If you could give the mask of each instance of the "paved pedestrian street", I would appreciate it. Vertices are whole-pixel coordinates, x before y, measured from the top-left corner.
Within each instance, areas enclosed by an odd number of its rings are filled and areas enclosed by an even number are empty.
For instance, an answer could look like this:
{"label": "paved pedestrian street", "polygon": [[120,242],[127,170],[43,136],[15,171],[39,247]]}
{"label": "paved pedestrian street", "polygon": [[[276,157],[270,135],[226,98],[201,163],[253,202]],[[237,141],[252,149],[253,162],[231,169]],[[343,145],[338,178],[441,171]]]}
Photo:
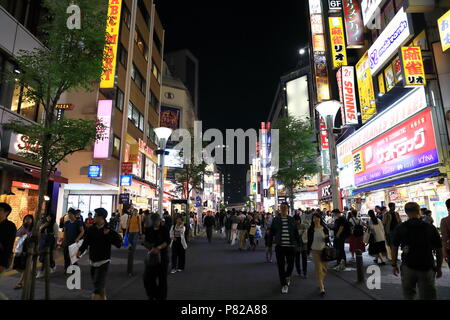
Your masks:
{"label": "paved pedestrian street", "polygon": [[[325,281],[326,297],[318,296],[319,290],[315,282],[314,265],[308,260],[308,279],[303,279],[297,276],[295,268],[289,293],[285,295],[281,295],[275,256],[273,263],[265,263],[265,251],[261,239],[256,251],[239,251],[236,246],[229,245],[219,234],[215,234],[211,245],[204,236],[198,237],[190,243],[186,255],[186,271],[168,275],[169,290],[168,300],[313,300],[317,299],[332,300],[373,300],[384,299],[389,300],[402,299],[400,279],[391,274],[391,268],[388,264],[382,268],[381,290],[369,290],[365,284],[358,284],[355,266],[350,262],[346,271],[339,272],[331,271],[332,261]],[[119,300],[147,300],[142,280],[146,250],[140,245],[135,254],[134,275],[130,277],[126,273],[128,249],[113,249],[112,260],[108,275],[107,290],[108,299]],[[66,276],[62,274],[62,258],[57,259],[57,271],[51,276],[51,300],[85,300],[90,299],[92,285],[90,279],[88,258],[86,254],[80,261],[82,271],[81,290],[69,290],[66,285]],[[12,289],[19,278],[18,273],[0,279],[0,291],[4,292],[10,299],[20,299],[21,291]],[[439,299],[449,299],[450,273],[445,265],[443,278],[437,280]],[[36,283],[36,299],[44,299],[44,282],[39,278]],[[365,253],[364,260],[365,269],[374,262]],[[346,254],[349,261],[350,255]]]}

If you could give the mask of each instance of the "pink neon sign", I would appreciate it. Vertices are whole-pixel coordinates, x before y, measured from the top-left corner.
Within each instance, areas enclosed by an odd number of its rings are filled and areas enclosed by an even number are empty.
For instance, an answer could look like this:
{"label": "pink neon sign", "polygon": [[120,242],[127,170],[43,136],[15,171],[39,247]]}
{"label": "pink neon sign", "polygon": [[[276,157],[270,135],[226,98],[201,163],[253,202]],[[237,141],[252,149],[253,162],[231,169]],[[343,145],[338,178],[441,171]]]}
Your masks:
{"label": "pink neon sign", "polygon": [[109,158],[109,154],[111,133],[110,126],[111,128],[112,110],[113,100],[98,100],[98,108],[97,117],[100,122],[102,122],[106,129],[102,140],[95,141],[94,150],[94,158],[99,159],[105,159]]}

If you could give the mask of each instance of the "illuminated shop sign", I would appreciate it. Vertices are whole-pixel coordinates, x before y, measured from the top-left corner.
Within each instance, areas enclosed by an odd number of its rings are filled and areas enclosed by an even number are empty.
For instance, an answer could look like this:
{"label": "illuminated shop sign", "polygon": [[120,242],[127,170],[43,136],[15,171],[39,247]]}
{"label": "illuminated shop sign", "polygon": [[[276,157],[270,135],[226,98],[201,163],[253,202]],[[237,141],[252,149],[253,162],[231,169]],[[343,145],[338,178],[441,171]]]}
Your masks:
{"label": "illuminated shop sign", "polygon": [[105,126],[105,130],[102,139],[95,142],[94,149],[94,158],[99,159],[105,159],[109,158],[110,145],[111,131],[112,109],[112,100],[99,100],[98,103],[97,119]]}
{"label": "illuminated shop sign", "polygon": [[106,42],[104,50],[105,54],[103,61],[103,66],[104,70],[102,76],[100,84],[100,88],[114,88],[116,65],[117,52],[119,40],[120,18],[121,14],[122,0],[109,0],[108,10],[108,14],[106,26]]}
{"label": "illuminated shop sign", "polygon": [[34,184],[27,183],[16,181],[12,181],[12,187],[15,187],[23,189],[38,190],[39,190],[39,186]]}
{"label": "illuminated shop sign", "polygon": [[131,186],[132,184],[132,176],[130,175],[123,175],[120,180],[121,182],[121,186]]}
{"label": "illuminated shop sign", "polygon": [[404,86],[408,87],[421,86],[426,85],[426,80],[424,66],[420,47],[401,47],[402,57],[402,68],[403,72]]}
{"label": "illuminated shop sign", "polygon": [[438,19],[438,25],[440,36],[441,41],[442,49],[444,52],[450,48],[450,10],[448,10],[442,17]]}
{"label": "illuminated shop sign", "polygon": [[345,67],[347,64],[347,55],[345,43],[344,31],[343,26],[343,22],[341,17],[329,17],[329,21],[330,35],[332,54],[333,68],[336,69],[344,65]]}
{"label": "illuminated shop sign", "polygon": [[385,65],[383,64],[388,61],[397,53],[398,48],[411,38],[413,34],[412,29],[412,25],[408,14],[404,12],[402,7],[369,49],[368,53],[370,64],[370,69],[373,76]]}
{"label": "illuminated shop sign", "polygon": [[329,6],[329,10],[332,11],[341,11],[342,9],[342,0],[328,0]]}
{"label": "illuminated shop sign", "polygon": [[347,48],[351,49],[356,48],[362,48],[364,45],[364,40],[363,36],[364,32],[364,26],[362,20],[361,13],[361,9],[359,5],[358,0],[344,0],[343,4],[345,25]]}
{"label": "illuminated shop sign", "polygon": [[102,174],[101,165],[89,165],[88,170],[88,177],[93,178],[101,178]]}
{"label": "illuminated shop sign", "polygon": [[367,52],[359,61],[356,66],[356,71],[358,86],[360,103],[361,115],[363,124],[376,114],[377,110],[376,111],[375,95],[373,83],[372,76],[369,65],[368,57]]}
{"label": "illuminated shop sign", "polygon": [[341,68],[342,76],[342,93],[344,116],[345,124],[358,124],[357,110],[356,95],[356,89],[354,77],[354,66],[345,66]]}
{"label": "illuminated shop sign", "polygon": [[358,186],[402,173],[411,171],[438,163],[439,162],[433,125],[432,120],[431,110],[427,109],[406,121],[402,124],[388,131],[362,147],[353,152],[353,160],[356,186]]}

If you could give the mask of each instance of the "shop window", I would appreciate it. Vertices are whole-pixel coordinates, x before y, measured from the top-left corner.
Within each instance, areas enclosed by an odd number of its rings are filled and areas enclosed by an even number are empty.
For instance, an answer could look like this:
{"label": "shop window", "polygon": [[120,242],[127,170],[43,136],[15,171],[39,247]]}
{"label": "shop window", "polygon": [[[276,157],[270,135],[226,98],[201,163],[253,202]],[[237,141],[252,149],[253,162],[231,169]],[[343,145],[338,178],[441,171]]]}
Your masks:
{"label": "shop window", "polygon": [[113,146],[112,156],[117,158],[121,158],[120,157],[121,139],[118,137],[114,135]]}
{"label": "shop window", "polygon": [[138,29],[137,27],[134,38],[134,39],[139,51],[142,53],[146,61],[148,61],[148,47],[145,42],[144,39]]}
{"label": "shop window", "polygon": [[116,97],[116,101],[115,105],[118,110],[123,111],[124,97],[124,93],[118,88],[117,87]]}
{"label": "shop window", "polygon": [[31,101],[25,96],[28,89],[23,87],[16,86],[15,91],[14,89],[13,96],[11,106],[11,110],[21,115],[30,120],[35,121],[39,121],[42,119],[38,119],[38,114],[40,113],[42,117],[42,112],[43,111],[39,112],[40,106]]}
{"label": "shop window", "polygon": [[128,55],[127,51],[122,44],[119,44],[119,60],[120,62],[126,70],[127,66]]}

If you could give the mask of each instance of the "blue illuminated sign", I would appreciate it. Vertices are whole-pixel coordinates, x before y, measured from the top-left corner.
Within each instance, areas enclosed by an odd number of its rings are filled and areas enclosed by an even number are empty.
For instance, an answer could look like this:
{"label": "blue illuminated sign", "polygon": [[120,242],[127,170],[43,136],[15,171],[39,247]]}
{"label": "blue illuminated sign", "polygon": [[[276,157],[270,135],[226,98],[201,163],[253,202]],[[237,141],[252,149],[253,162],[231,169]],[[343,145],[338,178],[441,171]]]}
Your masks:
{"label": "blue illuminated sign", "polygon": [[132,184],[132,176],[128,175],[123,175],[125,176],[121,176],[121,186],[131,186]]}
{"label": "blue illuminated sign", "polygon": [[89,165],[88,170],[88,177],[93,178],[101,178],[102,171],[101,169],[101,165]]}

